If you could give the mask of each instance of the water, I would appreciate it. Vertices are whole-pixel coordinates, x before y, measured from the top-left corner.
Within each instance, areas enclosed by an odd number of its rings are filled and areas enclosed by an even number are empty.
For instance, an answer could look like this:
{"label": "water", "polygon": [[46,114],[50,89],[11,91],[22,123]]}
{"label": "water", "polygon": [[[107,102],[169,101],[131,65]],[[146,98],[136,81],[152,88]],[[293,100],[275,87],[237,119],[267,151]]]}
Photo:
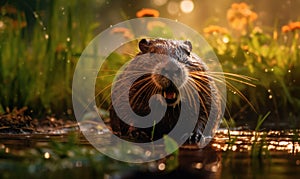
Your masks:
{"label": "water", "polygon": [[200,178],[288,178],[296,178],[300,174],[299,135],[297,130],[260,132],[246,131],[230,131],[230,139],[227,130],[220,129],[209,146],[201,150],[193,148],[187,149],[180,149],[178,154],[157,161],[139,165],[131,164],[115,161],[104,156],[92,147],[79,132],[75,130],[70,133],[68,128],[65,132],[62,130],[45,134],[0,134],[0,175],[4,178],[13,178],[17,177],[34,178],[40,178],[46,175],[50,178],[57,177],[77,177],[93,178],[97,176],[101,178],[140,178],[141,175],[145,178],[172,178],[176,177]]}

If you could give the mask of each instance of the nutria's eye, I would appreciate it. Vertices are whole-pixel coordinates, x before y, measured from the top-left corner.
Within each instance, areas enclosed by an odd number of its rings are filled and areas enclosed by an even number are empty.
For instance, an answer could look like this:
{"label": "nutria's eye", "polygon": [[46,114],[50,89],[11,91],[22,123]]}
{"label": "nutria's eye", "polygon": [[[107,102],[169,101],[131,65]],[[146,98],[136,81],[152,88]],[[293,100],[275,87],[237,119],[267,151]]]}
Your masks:
{"label": "nutria's eye", "polygon": [[140,49],[142,53],[147,53],[149,51],[150,45],[149,46],[150,42],[150,41],[146,39],[142,39],[141,41],[140,39],[139,45],[139,49]]}
{"label": "nutria's eye", "polygon": [[182,42],[185,44],[182,46],[182,48],[188,56],[189,56],[192,50],[192,45],[190,41],[186,41]]}
{"label": "nutria's eye", "polygon": [[186,53],[189,57],[190,55],[190,51],[185,50]]}
{"label": "nutria's eye", "polygon": [[190,41],[184,41],[184,44],[187,45],[188,49],[187,49],[190,53],[192,50],[192,45]]}

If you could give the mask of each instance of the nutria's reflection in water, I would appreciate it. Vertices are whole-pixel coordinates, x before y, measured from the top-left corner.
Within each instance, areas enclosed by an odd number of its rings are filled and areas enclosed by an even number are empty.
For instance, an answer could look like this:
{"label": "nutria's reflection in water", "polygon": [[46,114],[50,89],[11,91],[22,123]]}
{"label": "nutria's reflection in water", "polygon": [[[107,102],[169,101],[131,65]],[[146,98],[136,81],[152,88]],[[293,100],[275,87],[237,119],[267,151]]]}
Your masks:
{"label": "nutria's reflection in water", "polygon": [[[271,131],[264,133],[259,133],[251,131],[230,131],[232,140],[230,144],[226,130],[219,130],[209,146],[203,149],[179,148],[178,158],[172,155],[173,160],[168,160],[168,157],[158,161],[144,164],[124,166],[124,163],[111,160],[108,163],[101,160],[90,164],[86,158],[65,158],[57,160],[53,159],[54,163],[51,163],[51,158],[55,154],[50,152],[50,160],[46,159],[46,155],[37,155],[37,160],[32,160],[30,165],[34,166],[38,166],[34,172],[29,172],[30,166],[25,163],[23,164],[21,159],[26,158],[33,154],[34,149],[43,152],[42,148],[48,149],[45,154],[51,150],[51,141],[57,141],[60,145],[68,144],[69,134],[63,132],[50,134],[0,134],[0,179],[3,171],[10,176],[41,176],[47,174],[60,177],[73,176],[77,178],[95,178],[95,175],[110,178],[214,178],[281,178],[298,178],[300,174],[300,152],[299,137],[300,131]],[[80,134],[78,144],[74,145],[65,152],[80,151],[81,147],[85,147],[86,151],[93,148]],[[58,163],[68,161],[68,171],[62,169],[47,171],[47,162],[60,166],[65,166]],[[254,146],[261,151],[255,156],[250,156]],[[103,157],[103,155],[94,153],[94,155],[89,156],[92,160]],[[101,168],[106,165],[112,167],[117,167],[114,171],[111,170],[107,171]],[[16,154],[23,154],[17,158],[14,154]],[[102,138],[103,143],[103,133],[99,133]],[[29,148],[28,156],[25,155]],[[100,166],[101,170],[94,166]],[[56,149],[55,152],[61,152]],[[77,165],[78,163],[83,165]]]}
{"label": "nutria's reflection in water", "polygon": [[[222,151],[217,151],[209,146],[203,149],[188,149],[184,148],[179,150],[179,165],[176,169],[169,172],[168,171],[158,172],[149,172],[151,171],[144,172],[138,171],[127,175],[124,178],[132,179],[137,178],[164,178],[162,179],[169,178],[205,178],[221,178],[221,170],[222,168],[221,161]],[[158,162],[158,167],[160,165]]]}
{"label": "nutria's reflection in water", "polygon": [[197,151],[182,149],[179,153],[179,159],[180,163],[179,168],[181,168],[186,171],[196,176],[206,176],[210,178],[212,177],[215,178],[219,178],[221,173],[221,152],[216,151],[212,148],[211,147],[207,147],[201,150],[195,150]]}

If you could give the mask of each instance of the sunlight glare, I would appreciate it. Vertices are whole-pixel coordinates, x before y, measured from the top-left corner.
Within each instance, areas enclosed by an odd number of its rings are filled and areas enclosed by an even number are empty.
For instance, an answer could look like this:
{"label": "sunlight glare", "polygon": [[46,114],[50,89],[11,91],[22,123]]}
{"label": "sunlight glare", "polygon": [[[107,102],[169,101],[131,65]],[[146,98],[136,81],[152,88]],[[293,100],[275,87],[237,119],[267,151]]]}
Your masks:
{"label": "sunlight glare", "polygon": [[188,13],[192,12],[194,8],[194,4],[193,1],[189,0],[183,0],[182,2],[181,0],[180,7],[182,11],[182,12],[187,13]]}

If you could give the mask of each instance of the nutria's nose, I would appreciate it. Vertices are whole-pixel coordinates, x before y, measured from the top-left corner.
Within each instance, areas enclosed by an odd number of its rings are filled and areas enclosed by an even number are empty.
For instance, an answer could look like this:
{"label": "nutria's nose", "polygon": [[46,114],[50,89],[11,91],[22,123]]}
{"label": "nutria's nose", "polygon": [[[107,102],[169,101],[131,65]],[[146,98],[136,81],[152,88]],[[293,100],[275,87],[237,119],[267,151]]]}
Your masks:
{"label": "nutria's nose", "polygon": [[158,87],[163,88],[172,88],[172,86],[178,88],[178,89],[185,84],[187,78],[187,74],[184,66],[180,64],[177,60],[171,57],[167,56],[161,56],[161,55],[157,58],[162,58],[160,63],[157,63],[157,64],[154,69],[154,74],[152,75],[152,79],[153,81]]}
{"label": "nutria's nose", "polygon": [[158,74],[162,75],[160,79],[158,82],[163,88],[171,87],[172,84],[178,87],[182,85],[185,78],[184,77],[184,73],[180,66],[175,61],[171,60],[162,65],[162,66],[160,69],[160,73]]}
{"label": "nutria's nose", "polygon": [[165,63],[161,70],[161,75],[163,75],[169,77],[175,76],[180,77],[181,73],[181,69],[180,68],[176,63],[177,62],[170,61],[166,63]]}

